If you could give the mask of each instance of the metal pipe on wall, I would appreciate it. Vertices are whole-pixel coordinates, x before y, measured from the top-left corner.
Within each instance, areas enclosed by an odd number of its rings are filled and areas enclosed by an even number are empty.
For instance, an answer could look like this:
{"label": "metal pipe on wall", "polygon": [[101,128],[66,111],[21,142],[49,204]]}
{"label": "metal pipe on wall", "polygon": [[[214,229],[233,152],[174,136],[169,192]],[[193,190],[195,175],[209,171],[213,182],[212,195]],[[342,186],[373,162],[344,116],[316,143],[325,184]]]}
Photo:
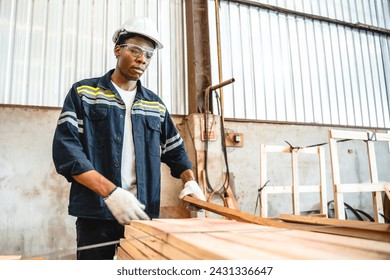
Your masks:
{"label": "metal pipe on wall", "polygon": [[[220,83],[222,83],[223,79],[222,74],[222,68],[221,49],[220,29],[219,10],[219,1],[215,0],[215,9],[216,23],[217,45],[218,66],[219,82]],[[224,89],[220,88],[220,92],[221,112],[221,120],[223,123],[224,119],[223,112],[224,107],[223,90]]]}

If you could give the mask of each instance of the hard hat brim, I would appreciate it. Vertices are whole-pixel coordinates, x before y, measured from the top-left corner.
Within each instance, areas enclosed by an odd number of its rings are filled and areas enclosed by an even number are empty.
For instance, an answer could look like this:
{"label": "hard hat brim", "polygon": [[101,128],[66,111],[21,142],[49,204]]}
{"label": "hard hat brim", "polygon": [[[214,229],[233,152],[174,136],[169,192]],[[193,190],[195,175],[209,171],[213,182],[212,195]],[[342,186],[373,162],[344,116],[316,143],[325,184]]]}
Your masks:
{"label": "hard hat brim", "polygon": [[122,28],[121,28],[116,31],[115,31],[113,36],[112,39],[115,44],[118,41],[119,37],[125,34],[130,34],[139,35],[148,39],[153,42],[156,46],[157,49],[161,49],[163,48],[163,44],[160,41],[153,37],[148,34],[147,34],[140,32],[130,32]]}

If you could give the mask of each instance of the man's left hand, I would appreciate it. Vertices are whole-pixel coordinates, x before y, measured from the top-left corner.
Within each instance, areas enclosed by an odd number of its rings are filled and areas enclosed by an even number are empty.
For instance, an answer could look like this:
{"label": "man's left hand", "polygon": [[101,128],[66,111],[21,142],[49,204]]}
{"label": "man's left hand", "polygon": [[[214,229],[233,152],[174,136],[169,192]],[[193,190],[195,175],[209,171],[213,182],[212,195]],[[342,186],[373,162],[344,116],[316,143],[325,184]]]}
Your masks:
{"label": "man's left hand", "polygon": [[184,187],[179,196],[180,199],[183,199],[185,196],[190,195],[195,198],[199,199],[203,201],[206,201],[206,199],[200,187],[196,181],[194,180],[190,180],[192,181],[187,181],[184,185]]}

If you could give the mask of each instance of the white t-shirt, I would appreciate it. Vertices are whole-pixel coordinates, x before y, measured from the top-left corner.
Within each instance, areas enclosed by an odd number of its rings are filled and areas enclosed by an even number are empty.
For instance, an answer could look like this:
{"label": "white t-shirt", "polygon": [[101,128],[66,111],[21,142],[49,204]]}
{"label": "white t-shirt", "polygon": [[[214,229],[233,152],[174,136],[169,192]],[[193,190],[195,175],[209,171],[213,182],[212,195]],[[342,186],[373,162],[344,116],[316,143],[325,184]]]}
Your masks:
{"label": "white t-shirt", "polygon": [[113,82],[111,81],[119,93],[123,100],[125,104],[126,108],[126,113],[124,125],[123,147],[122,152],[122,163],[121,174],[122,188],[131,191],[136,196],[136,180],[135,161],[135,157],[133,137],[132,129],[131,116],[131,107],[135,98],[137,87],[132,91],[127,91],[122,89]]}

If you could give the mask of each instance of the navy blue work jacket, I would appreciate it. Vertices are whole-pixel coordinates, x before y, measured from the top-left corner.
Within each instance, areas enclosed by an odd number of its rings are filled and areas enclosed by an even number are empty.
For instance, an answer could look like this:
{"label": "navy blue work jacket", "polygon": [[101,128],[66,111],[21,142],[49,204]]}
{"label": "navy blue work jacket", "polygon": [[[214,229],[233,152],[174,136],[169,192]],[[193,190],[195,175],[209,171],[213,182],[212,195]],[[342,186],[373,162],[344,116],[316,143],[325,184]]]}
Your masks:
{"label": "navy blue work jacket", "polygon": [[[110,80],[113,69],[101,77],[82,80],[74,84],[67,95],[57,125],[53,141],[53,159],[57,172],[65,177],[71,184],[69,208],[69,214],[78,217],[105,219],[114,219],[101,196],[76,182],[72,176],[92,170],[96,170],[117,186],[121,188],[121,164],[124,128],[124,119],[126,115],[126,110],[124,102]],[[156,94],[142,86],[138,80],[135,99],[131,109],[131,115],[136,163],[137,197],[146,207],[146,213],[152,218],[159,217],[160,201],[160,175],[161,162],[165,163],[170,167],[171,175],[176,178],[180,178],[181,173],[192,166],[185,151],[183,141],[174,125],[169,113],[162,101]]]}

